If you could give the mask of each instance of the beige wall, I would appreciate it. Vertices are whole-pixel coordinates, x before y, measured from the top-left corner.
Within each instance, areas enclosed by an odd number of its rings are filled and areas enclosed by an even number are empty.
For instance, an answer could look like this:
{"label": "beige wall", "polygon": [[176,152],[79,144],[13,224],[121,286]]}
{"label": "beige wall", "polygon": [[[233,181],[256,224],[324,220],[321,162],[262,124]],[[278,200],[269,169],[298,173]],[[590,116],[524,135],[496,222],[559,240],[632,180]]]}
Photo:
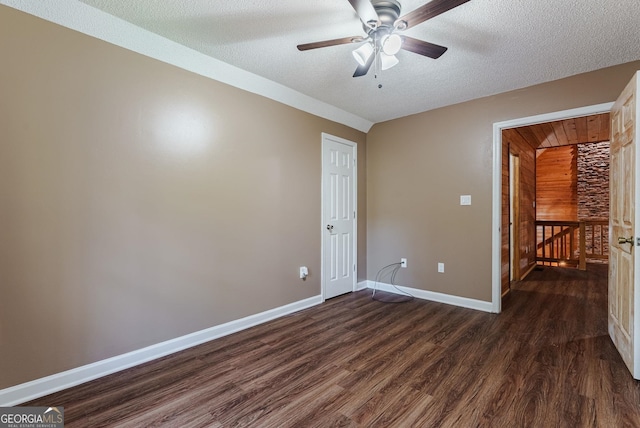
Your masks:
{"label": "beige wall", "polygon": [[[366,272],[366,229],[365,134],[250,93],[242,91],[7,8],[0,5],[0,311],[0,389],[79,366],[320,294],[320,220],[321,132],[326,132],[358,143],[360,163],[359,269],[363,278]],[[298,266],[308,265],[311,275],[305,283],[298,279]]]}
{"label": "beige wall", "polygon": [[[367,172],[368,278],[373,278],[380,267],[404,257],[408,257],[408,268],[400,270],[396,281],[403,285],[486,301],[491,301],[492,138],[492,123],[528,116],[613,101],[640,66],[638,61],[627,64],[451,106],[375,125],[367,136]],[[459,197],[463,194],[472,194],[472,206],[459,206]],[[445,262],[445,274],[437,274],[437,262]]]}

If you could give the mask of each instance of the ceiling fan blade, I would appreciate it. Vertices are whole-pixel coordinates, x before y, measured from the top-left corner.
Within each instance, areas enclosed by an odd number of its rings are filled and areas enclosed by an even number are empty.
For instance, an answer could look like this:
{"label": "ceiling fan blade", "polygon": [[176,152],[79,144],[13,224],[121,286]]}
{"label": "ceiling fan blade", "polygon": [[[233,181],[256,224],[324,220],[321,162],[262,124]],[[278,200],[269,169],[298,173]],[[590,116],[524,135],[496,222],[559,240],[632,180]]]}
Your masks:
{"label": "ceiling fan blade", "polygon": [[366,75],[371,67],[375,59],[376,55],[372,54],[369,58],[367,62],[363,65],[358,66],[353,76],[354,78]]}
{"label": "ceiling fan blade", "polygon": [[396,25],[399,22],[406,22],[406,29],[414,26],[465,3],[471,0],[433,0],[428,3],[401,17],[396,21]]}
{"label": "ceiling fan blade", "polygon": [[403,36],[402,49],[435,59],[439,58],[441,56],[446,52],[448,48],[446,47],[434,44],[424,41],[412,38],[407,36]]}
{"label": "ceiling fan blade", "polygon": [[353,72],[353,77],[358,77],[363,76],[368,73],[370,68],[371,68],[371,65],[376,58],[376,56],[375,55],[371,55],[367,61],[368,62],[364,65],[359,65],[354,74]]}
{"label": "ceiling fan blade", "polygon": [[299,51],[303,51],[313,49],[326,47],[344,44],[355,43],[360,42],[364,40],[364,38],[360,36],[355,36],[351,37],[347,37],[338,39],[329,40],[298,45],[297,48]]}
{"label": "ceiling fan blade", "polygon": [[362,22],[367,26],[371,28],[375,28],[378,24],[379,21],[379,17],[377,13],[370,0],[349,0],[349,2],[356,12]]}

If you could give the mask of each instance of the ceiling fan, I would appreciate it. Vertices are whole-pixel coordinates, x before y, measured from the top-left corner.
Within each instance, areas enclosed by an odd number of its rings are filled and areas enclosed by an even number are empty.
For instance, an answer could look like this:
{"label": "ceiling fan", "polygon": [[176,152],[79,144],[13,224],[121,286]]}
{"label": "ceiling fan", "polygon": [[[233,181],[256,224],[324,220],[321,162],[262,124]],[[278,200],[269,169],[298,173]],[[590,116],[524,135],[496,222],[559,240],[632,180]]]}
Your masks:
{"label": "ceiling fan", "polygon": [[405,15],[400,17],[401,5],[398,0],[348,0],[356,12],[363,24],[363,28],[367,36],[355,36],[297,45],[300,51],[351,43],[363,43],[353,51],[353,56],[359,64],[353,76],[357,77],[366,75],[374,62],[378,57],[382,71],[397,65],[399,61],[395,55],[402,49],[425,56],[436,59],[446,52],[446,47],[434,44],[407,36],[401,36],[397,33],[403,31],[454,8],[465,3],[470,0],[434,0]]}

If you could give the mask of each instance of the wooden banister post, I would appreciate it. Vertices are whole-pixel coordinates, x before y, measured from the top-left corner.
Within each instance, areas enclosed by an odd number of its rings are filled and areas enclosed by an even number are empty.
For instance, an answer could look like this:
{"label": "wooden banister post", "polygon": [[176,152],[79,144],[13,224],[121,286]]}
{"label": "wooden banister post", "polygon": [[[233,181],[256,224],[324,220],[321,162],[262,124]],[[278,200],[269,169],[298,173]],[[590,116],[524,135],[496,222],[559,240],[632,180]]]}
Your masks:
{"label": "wooden banister post", "polygon": [[581,221],[579,226],[580,230],[579,235],[579,243],[580,247],[579,252],[579,269],[585,271],[586,269],[586,233],[585,222]]}

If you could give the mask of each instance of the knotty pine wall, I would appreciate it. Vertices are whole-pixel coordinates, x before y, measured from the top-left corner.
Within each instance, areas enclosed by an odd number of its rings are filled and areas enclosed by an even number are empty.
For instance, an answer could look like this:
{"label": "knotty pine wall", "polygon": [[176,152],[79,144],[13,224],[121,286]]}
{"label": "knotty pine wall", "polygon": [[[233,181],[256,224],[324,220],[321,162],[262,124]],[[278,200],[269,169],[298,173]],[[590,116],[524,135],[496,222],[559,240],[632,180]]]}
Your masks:
{"label": "knotty pine wall", "polygon": [[577,158],[578,152],[577,145],[571,145],[554,148],[538,149],[536,153],[536,167],[535,171],[536,181],[536,219],[544,221],[577,221],[578,200],[577,189]]}
{"label": "knotty pine wall", "polygon": [[520,157],[520,185],[519,204],[520,208],[519,235],[519,272],[521,277],[535,262],[535,210],[534,203],[536,194],[535,157],[535,148],[517,132],[513,129],[503,130],[502,141],[502,248],[501,254],[502,262],[501,266],[502,286],[502,293],[507,292],[509,285],[509,226],[510,210],[509,187],[510,180],[509,173],[509,153]]}

